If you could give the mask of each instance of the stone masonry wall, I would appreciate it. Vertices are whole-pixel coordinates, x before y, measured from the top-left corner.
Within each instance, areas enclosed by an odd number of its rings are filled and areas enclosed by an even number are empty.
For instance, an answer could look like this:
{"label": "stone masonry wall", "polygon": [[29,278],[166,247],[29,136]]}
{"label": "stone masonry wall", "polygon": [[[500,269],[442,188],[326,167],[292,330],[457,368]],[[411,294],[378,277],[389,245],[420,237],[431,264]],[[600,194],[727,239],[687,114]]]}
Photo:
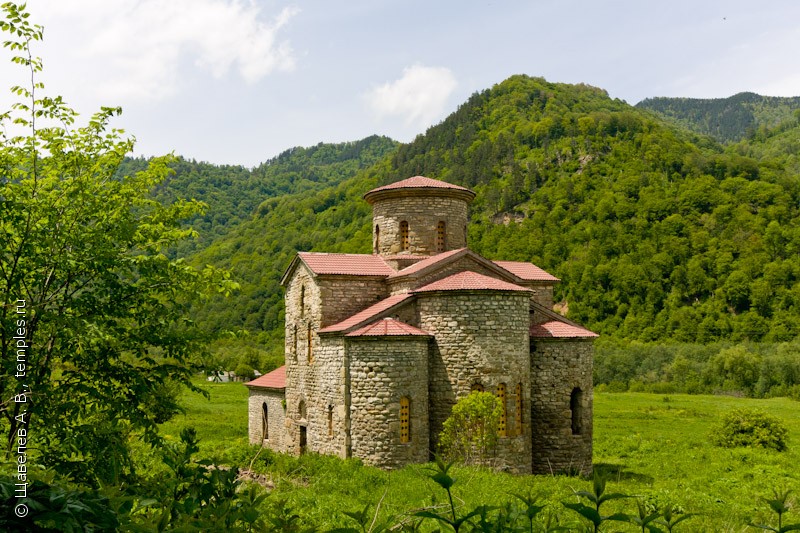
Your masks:
{"label": "stone masonry wall", "polygon": [[[313,450],[319,440],[319,435],[313,433],[323,422],[317,419],[324,416],[317,403],[319,388],[317,372],[311,357],[319,347],[319,336],[315,333],[320,329],[321,314],[320,288],[306,267],[301,264],[296,269],[286,285],[285,306],[286,327],[285,346],[286,378],[286,422],[287,433],[286,452],[300,454],[300,441],[301,427],[305,427],[306,437],[306,450]],[[311,343],[312,351],[309,355],[309,330],[311,334]]]}
{"label": "stone masonry wall", "polygon": [[[417,305],[420,317],[420,328],[434,335],[429,361],[430,417],[431,447],[435,446],[439,434],[456,401],[469,393],[474,385],[480,384],[486,392],[497,392],[498,385],[505,383],[508,436],[500,439],[499,456],[502,466],[519,473],[531,473],[531,440],[530,409],[529,296],[528,292],[480,291],[419,293]],[[516,390],[519,383],[523,392],[521,416],[517,416],[517,402]],[[516,421],[522,419],[521,427]]]}
{"label": "stone masonry wall", "polygon": [[[347,352],[351,375],[350,397],[352,455],[361,459],[367,464],[387,468],[396,468],[407,464],[427,462],[429,448],[427,359],[429,338],[418,336],[392,337],[355,337],[347,340]],[[403,396],[410,399],[410,443],[400,443],[400,401]]]}
{"label": "stone masonry wall", "polygon": [[[285,416],[283,404],[284,396],[284,391],[277,390],[250,388],[248,401],[249,437],[250,444],[264,445],[277,452],[285,451],[287,436],[285,424]],[[268,429],[267,439],[262,440],[263,432],[263,404],[267,404],[267,415]]]}
{"label": "stone masonry wall", "polygon": [[[468,203],[462,199],[444,196],[423,196],[393,197],[375,201],[373,208],[373,252],[382,255],[408,254],[425,255],[433,255],[437,253],[437,225],[439,221],[444,221],[446,225],[445,251],[466,247],[466,230],[468,211]],[[408,221],[409,231],[409,250],[403,250],[401,245],[400,221]],[[376,225],[379,229],[379,239],[375,239]]]}
{"label": "stone masonry wall", "polygon": [[341,321],[389,296],[386,285],[382,278],[371,278],[363,276],[337,276],[335,277],[318,277],[319,282],[322,306],[321,315],[321,327],[326,327]]}
{"label": "stone masonry wall", "polygon": [[527,282],[517,283],[521,286],[531,289],[533,292],[531,296],[531,300],[548,309],[553,309],[553,286],[550,284],[544,284],[540,282]]}
{"label": "stone masonry wall", "polygon": [[[532,444],[534,474],[551,474],[564,471],[579,471],[585,474],[592,473],[593,400],[592,372],[593,358],[593,343],[589,340],[535,340],[531,343],[531,385],[533,435]],[[576,411],[578,430],[577,435],[573,431],[573,411],[571,407],[571,394],[576,389],[580,389],[581,402]]]}

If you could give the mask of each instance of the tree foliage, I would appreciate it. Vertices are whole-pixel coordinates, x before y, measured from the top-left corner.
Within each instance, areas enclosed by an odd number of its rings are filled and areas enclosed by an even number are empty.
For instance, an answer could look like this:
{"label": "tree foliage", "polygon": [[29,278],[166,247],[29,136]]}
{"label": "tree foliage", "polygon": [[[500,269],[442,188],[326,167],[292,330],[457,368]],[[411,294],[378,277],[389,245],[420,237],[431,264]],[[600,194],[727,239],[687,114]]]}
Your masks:
{"label": "tree foliage", "polygon": [[763,411],[752,409],[735,409],[723,415],[719,424],[710,435],[712,441],[715,445],[723,447],[759,447],[782,451],[786,450],[787,444],[788,430],[780,419]]}
{"label": "tree foliage", "polygon": [[474,391],[467,396],[456,402],[449,417],[445,420],[442,431],[439,437],[439,453],[448,461],[456,461],[470,465],[482,465],[489,464],[496,454],[496,448],[499,437],[498,426],[501,417],[502,407],[500,400],[493,393]]}
{"label": "tree foliage", "polygon": [[164,419],[165,383],[186,384],[207,336],[186,317],[186,310],[193,301],[217,292],[228,293],[236,287],[224,271],[210,266],[199,270],[180,259],[169,259],[164,252],[194,232],[181,225],[182,221],[199,213],[203,205],[195,201],[178,201],[165,205],[153,199],[150,192],[169,175],[170,158],[155,158],[136,174],[119,176],[117,172],[134,143],[108,124],[121,110],[104,107],[84,125],[78,125],[76,113],[59,97],[43,96],[44,87],[38,80],[43,63],[31,54],[31,44],[42,39],[42,28],[30,23],[24,8],[4,3],[5,18],[0,26],[9,39],[4,45],[14,53],[13,61],[28,71],[32,85],[12,88],[19,101],[0,117],[0,199],[0,270],[2,371],[0,375],[0,421],[7,453],[16,444],[20,429],[28,435],[29,448],[37,450],[37,461],[76,481],[90,485],[118,482],[134,473],[128,448],[131,437],[140,436],[152,444],[158,441],[156,424]]}
{"label": "tree foliage", "polygon": [[370,253],[371,214],[361,195],[373,187],[420,174],[473,188],[479,194],[471,207],[469,247],[489,258],[530,261],[562,278],[555,295],[569,310],[569,317],[608,337],[646,342],[671,340],[687,343],[790,341],[800,333],[800,190],[800,127],[786,123],[727,149],[588,86],[550,83],[540,78],[516,76],[474,95],[441,123],[338,184],[266,199],[251,217],[231,227],[226,234],[192,256],[192,262],[230,267],[244,288],[233,302],[214,301],[196,313],[211,328],[225,327],[252,331],[279,356],[283,351],[283,303],[279,280],[296,250]]}

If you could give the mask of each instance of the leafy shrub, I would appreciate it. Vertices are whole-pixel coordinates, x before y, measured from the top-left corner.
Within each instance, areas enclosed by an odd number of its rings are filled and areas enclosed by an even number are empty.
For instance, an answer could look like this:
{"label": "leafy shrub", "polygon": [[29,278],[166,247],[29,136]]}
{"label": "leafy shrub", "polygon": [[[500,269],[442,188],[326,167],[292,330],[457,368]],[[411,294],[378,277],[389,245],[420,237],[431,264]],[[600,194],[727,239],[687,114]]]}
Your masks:
{"label": "leafy shrub", "polygon": [[788,430],[780,419],[760,410],[750,409],[734,409],[723,416],[721,423],[711,434],[711,440],[713,444],[723,447],[760,447],[782,451],[786,449],[787,443]]}
{"label": "leafy shrub", "polygon": [[498,424],[500,420],[502,409],[500,400],[490,393],[474,391],[456,403],[449,418],[444,423],[443,430],[440,436],[439,448],[440,454],[449,461],[459,461],[465,464],[484,464],[495,455],[498,438]]}
{"label": "leafy shrub", "polygon": [[237,377],[243,378],[249,380],[254,379],[255,375],[254,369],[250,366],[244,363],[240,363],[235,369],[235,373]]}

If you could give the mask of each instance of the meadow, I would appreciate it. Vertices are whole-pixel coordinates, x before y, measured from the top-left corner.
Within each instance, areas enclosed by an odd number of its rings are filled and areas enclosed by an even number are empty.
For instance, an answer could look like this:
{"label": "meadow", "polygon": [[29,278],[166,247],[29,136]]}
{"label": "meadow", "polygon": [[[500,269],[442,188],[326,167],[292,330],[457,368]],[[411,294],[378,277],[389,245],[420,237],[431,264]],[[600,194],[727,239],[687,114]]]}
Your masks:
{"label": "meadow", "polygon": [[[775,517],[763,499],[778,489],[800,491],[800,403],[786,398],[760,399],[677,394],[665,395],[642,393],[595,393],[594,468],[608,476],[608,491],[632,495],[654,508],[674,505],[678,512],[698,514],[674,528],[678,531],[756,531],[747,523],[775,523]],[[370,518],[379,504],[378,522],[392,516],[396,523],[414,511],[443,503],[447,494],[429,478],[431,465],[414,465],[391,473],[364,466],[357,460],[343,460],[310,454],[297,459],[247,445],[246,387],[239,383],[219,384],[197,383],[211,394],[208,400],[197,394],[186,393],[181,402],[187,411],[162,426],[163,432],[174,440],[183,426],[195,426],[201,441],[201,455],[218,463],[252,469],[266,476],[272,490],[266,501],[273,511],[299,515],[301,523],[321,529],[356,525],[344,512],[360,511],[369,505]],[[458,479],[452,490],[457,504],[468,510],[482,504],[501,506],[516,499],[513,494],[538,496],[548,513],[565,525],[578,524],[577,514],[565,508],[561,502],[577,502],[575,490],[591,490],[591,480],[565,476],[515,476],[483,469],[454,467],[451,472]],[[787,451],[745,448],[726,449],[713,446],[708,437],[723,412],[742,407],[760,409],[780,418],[789,430]],[[620,512],[636,514],[635,499],[609,501],[603,508],[604,515]],[[615,522],[603,527],[603,531],[635,531],[634,526]],[[800,523],[800,511],[788,513],[783,523]]]}

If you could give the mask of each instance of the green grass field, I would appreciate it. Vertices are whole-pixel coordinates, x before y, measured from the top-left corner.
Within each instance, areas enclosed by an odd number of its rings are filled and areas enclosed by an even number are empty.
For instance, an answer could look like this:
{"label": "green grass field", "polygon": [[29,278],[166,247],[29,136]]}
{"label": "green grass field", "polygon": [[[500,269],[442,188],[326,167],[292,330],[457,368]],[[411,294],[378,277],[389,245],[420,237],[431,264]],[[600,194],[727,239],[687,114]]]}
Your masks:
{"label": "green grass field", "polygon": [[[676,531],[756,531],[745,524],[774,520],[762,498],[771,495],[773,489],[792,489],[800,493],[800,403],[786,399],[757,400],[719,396],[659,395],[640,393],[599,393],[595,395],[594,467],[610,475],[608,490],[635,495],[658,507],[670,503],[700,515],[678,526]],[[363,466],[357,461],[310,455],[298,459],[262,451],[253,468],[267,474],[276,485],[269,499],[276,505],[287,506],[302,516],[305,523],[324,528],[353,524],[341,512],[359,510],[366,504],[376,505],[381,500],[381,516],[398,516],[442,500],[446,495],[426,477],[427,467],[421,464],[390,473]],[[246,445],[247,420],[246,415],[247,389],[241,384],[204,384],[200,385],[212,395],[210,401],[196,394],[187,394],[182,400],[187,412],[162,427],[165,433],[176,438],[181,427],[193,425],[201,438],[202,454],[224,463],[246,468],[258,450]],[[561,501],[577,501],[572,490],[590,490],[590,481],[562,476],[516,476],[468,468],[455,469],[458,480],[452,491],[468,510],[481,503],[499,505],[514,498],[510,494],[540,493],[554,514],[573,524],[577,515],[561,506]],[[781,452],[759,449],[724,449],[712,446],[707,437],[722,413],[737,407],[759,408],[781,418],[789,430],[789,450]],[[629,499],[610,502],[604,514],[617,510],[634,513],[637,505]],[[607,531],[635,531],[632,526],[616,523]],[[788,514],[788,522],[800,522],[800,510]]]}

